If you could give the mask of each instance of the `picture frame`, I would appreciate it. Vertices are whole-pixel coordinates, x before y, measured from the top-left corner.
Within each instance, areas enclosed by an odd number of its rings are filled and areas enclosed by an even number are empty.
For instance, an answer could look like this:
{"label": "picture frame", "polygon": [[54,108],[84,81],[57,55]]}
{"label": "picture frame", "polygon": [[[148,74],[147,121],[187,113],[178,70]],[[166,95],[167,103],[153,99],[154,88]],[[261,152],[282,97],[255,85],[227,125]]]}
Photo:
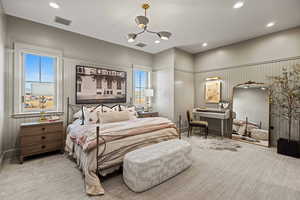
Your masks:
{"label": "picture frame", "polygon": [[76,65],[76,83],[75,81],[76,89],[75,96],[76,104],[102,104],[107,103],[105,104],[116,103],[126,103],[127,91],[127,71],[121,71],[117,70],[98,67],[84,66],[80,65]]}
{"label": "picture frame", "polygon": [[221,100],[221,80],[209,80],[205,82],[205,89],[204,93],[205,98],[205,102],[209,104],[218,104]]}

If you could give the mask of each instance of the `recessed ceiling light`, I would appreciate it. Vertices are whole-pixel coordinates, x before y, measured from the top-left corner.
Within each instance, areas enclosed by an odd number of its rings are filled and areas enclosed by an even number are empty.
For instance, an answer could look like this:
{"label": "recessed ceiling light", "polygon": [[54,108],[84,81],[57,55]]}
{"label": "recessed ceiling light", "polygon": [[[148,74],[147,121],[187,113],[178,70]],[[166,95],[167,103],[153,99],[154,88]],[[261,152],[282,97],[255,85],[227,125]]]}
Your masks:
{"label": "recessed ceiling light", "polygon": [[270,22],[265,26],[269,28],[270,27],[274,26],[275,24],[275,22]]}
{"label": "recessed ceiling light", "polygon": [[238,9],[243,7],[244,6],[244,2],[243,1],[239,1],[235,3],[233,7],[234,9]]}
{"label": "recessed ceiling light", "polygon": [[56,9],[60,8],[60,7],[57,3],[53,2],[51,2],[50,1],[49,6]]}
{"label": "recessed ceiling light", "polygon": [[160,43],[160,40],[156,40],[155,43],[158,44]]}
{"label": "recessed ceiling light", "polygon": [[209,44],[206,43],[203,43],[202,46],[205,47]]}

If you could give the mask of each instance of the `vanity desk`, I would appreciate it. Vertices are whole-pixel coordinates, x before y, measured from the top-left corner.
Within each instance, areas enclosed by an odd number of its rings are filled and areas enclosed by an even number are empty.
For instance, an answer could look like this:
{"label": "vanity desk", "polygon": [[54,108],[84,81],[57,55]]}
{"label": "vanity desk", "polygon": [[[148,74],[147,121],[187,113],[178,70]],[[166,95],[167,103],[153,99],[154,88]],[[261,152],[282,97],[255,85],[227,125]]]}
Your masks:
{"label": "vanity desk", "polygon": [[[230,127],[231,119],[230,109],[225,109],[207,108],[194,108],[193,110],[193,114],[196,119],[198,120],[203,118],[220,120],[221,121],[220,125],[221,125],[220,129],[222,138],[223,137],[226,136],[231,137],[230,130],[227,129]],[[214,124],[209,123],[209,129],[210,129],[218,123]],[[227,133],[229,134],[224,134]]]}

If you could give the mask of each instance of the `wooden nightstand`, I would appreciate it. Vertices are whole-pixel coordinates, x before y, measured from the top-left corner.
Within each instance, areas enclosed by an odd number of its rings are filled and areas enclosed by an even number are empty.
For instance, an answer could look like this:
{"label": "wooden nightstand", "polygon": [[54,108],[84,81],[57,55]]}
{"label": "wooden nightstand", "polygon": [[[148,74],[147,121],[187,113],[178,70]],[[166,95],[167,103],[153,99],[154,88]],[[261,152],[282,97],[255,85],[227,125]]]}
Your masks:
{"label": "wooden nightstand", "polygon": [[50,152],[54,151],[59,150],[63,151],[63,138],[64,132],[63,125],[63,121],[58,121],[54,122],[40,122],[22,123],[20,127],[20,146],[21,150],[20,155],[20,162],[22,165],[24,157]]}
{"label": "wooden nightstand", "polygon": [[143,118],[154,117],[158,117],[159,115],[159,113],[157,112],[138,112],[138,118]]}

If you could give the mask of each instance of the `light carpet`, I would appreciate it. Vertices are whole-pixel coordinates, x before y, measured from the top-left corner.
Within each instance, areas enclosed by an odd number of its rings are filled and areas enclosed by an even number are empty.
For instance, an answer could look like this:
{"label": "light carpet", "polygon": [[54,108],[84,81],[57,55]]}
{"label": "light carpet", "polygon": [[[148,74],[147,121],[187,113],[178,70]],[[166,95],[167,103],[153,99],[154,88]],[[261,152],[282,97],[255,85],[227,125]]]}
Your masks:
{"label": "light carpet", "polygon": [[300,160],[276,154],[275,150],[258,146],[225,139],[208,138],[207,140],[196,135],[189,138],[184,137],[184,139],[191,143],[193,149],[192,153],[193,161],[192,167],[186,170],[175,177],[143,193],[135,193],[129,190],[123,181],[121,175],[109,178],[102,183],[107,193],[103,196],[93,197],[89,197],[85,194],[83,179],[81,173],[77,168],[75,164],[64,156],[59,154],[26,161],[21,165],[14,162],[6,163],[3,168],[0,174],[0,199],[7,200],[70,200],[98,199],[105,200],[118,200],[122,199],[131,200],[148,200],[152,199],[159,200],[241,200],[281,200],[285,199],[294,200],[300,200]]}

